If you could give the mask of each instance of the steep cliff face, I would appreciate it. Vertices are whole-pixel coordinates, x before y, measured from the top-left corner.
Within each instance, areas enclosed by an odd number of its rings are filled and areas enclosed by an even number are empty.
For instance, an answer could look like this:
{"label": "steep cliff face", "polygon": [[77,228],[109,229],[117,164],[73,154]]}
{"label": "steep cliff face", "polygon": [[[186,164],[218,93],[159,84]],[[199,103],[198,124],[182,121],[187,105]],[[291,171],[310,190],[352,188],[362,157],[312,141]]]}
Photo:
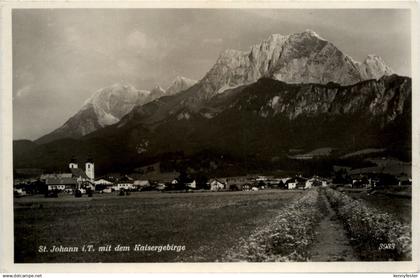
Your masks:
{"label": "steep cliff face", "polygon": [[268,77],[289,83],[314,83],[325,84],[333,82],[343,85],[350,85],[367,79],[377,79],[384,75],[389,75],[393,73],[390,67],[386,65],[380,57],[370,54],[363,63],[358,62],[346,55],[331,43],[325,40],[313,31],[308,30],[304,32],[284,36],[277,34],[272,35],[261,43],[251,47],[250,51],[227,50],[222,52],[215,64],[200,82],[200,89],[199,96],[207,99],[230,88],[252,83],[262,77]]}
{"label": "steep cliff face", "polygon": [[[230,109],[250,109],[255,113],[262,117],[272,117],[279,116],[287,118],[292,121],[300,116],[311,117],[325,114],[331,117],[345,115],[356,115],[365,117],[369,119],[381,118],[384,125],[396,119],[396,117],[403,114],[408,104],[411,100],[411,79],[394,76],[384,76],[377,80],[370,80],[359,83],[353,86],[341,86],[337,84],[322,85],[318,84],[284,85],[273,83],[269,80],[261,80],[247,88],[243,94],[242,98],[237,99],[230,107]],[[266,88],[263,87],[270,84],[274,87]]]}
{"label": "steep cliff face", "polygon": [[197,82],[198,81],[194,80],[184,77],[180,76],[177,76],[173,81],[171,85],[166,89],[165,94],[166,95],[173,95],[179,92],[181,92],[186,90],[196,84]]}

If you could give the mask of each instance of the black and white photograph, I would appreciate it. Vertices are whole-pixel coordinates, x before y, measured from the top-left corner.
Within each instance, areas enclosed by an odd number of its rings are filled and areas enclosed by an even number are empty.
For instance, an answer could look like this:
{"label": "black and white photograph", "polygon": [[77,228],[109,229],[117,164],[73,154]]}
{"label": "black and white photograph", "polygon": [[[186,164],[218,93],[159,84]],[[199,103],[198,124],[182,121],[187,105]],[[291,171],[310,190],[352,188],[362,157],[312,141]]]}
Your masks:
{"label": "black and white photograph", "polygon": [[19,264],[74,263],[172,263],[355,262],[412,262],[413,255],[412,149],[412,10],[405,8],[304,9],[280,8],[181,8],[20,8],[11,10],[12,86],[12,150],[13,184],[2,184],[12,188],[13,262]]}

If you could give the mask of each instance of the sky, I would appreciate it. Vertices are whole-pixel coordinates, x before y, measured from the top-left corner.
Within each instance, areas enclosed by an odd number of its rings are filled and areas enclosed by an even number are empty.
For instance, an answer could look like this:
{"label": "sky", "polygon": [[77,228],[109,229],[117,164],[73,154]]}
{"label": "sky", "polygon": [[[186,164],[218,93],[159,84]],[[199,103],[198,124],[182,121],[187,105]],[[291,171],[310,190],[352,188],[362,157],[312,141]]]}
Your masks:
{"label": "sky", "polygon": [[36,139],[57,128],[80,109],[84,102],[96,90],[119,82],[132,84],[138,89],[150,89],[159,84],[164,88],[168,87],[174,78],[179,75],[198,80],[202,78],[215,62],[220,52],[226,49],[248,50],[251,45],[259,43],[271,34],[289,34],[311,29],[356,60],[363,61],[368,54],[378,54],[399,75],[411,76],[410,35],[410,10],[353,10],[227,9],[44,9],[23,10],[13,10],[12,24],[13,64],[13,139]]}

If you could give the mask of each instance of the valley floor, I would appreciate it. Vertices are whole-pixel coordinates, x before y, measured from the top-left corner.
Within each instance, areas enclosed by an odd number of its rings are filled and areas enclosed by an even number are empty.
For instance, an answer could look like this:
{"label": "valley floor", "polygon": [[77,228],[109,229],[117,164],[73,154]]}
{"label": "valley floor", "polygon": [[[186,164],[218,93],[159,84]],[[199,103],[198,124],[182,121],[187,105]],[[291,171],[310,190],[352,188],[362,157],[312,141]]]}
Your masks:
{"label": "valley floor", "polygon": [[[324,190],[265,190],[256,192],[221,192],[177,193],[141,192],[126,196],[111,194],[96,195],[92,198],[75,198],[70,196],[48,199],[37,196],[14,199],[15,263],[69,262],[206,262],[243,260],[249,256],[250,249],[238,251],[236,258],[225,256],[229,251],[254,239],[267,243],[266,235],[271,239],[278,233],[277,241],[272,244],[277,250],[271,250],[267,247],[257,248],[257,252],[271,252],[272,256],[254,256],[252,260],[260,261],[286,258],[299,261],[356,261],[360,259],[344,223],[331,203]],[[137,249],[141,246],[146,249],[153,246],[184,246],[185,250],[151,250]],[[280,257],[278,250],[283,251],[292,246],[299,252],[292,252],[292,256]],[[282,234],[281,228],[285,222],[290,226],[291,235]],[[395,212],[405,214],[410,210],[411,206],[400,205],[403,209]],[[406,199],[396,199],[395,203],[412,203]],[[67,252],[67,247],[78,247],[77,252]],[[65,252],[51,252],[54,245],[60,250],[64,248]],[[90,245],[96,250],[91,252],[85,250]],[[380,208],[379,200],[375,207]]]}

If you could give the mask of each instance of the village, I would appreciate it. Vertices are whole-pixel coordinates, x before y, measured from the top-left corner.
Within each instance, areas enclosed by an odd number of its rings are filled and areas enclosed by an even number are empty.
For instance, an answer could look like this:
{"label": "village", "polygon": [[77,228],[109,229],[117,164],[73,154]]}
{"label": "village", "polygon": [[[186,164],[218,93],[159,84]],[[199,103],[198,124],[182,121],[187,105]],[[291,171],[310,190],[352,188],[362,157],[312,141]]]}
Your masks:
{"label": "village", "polygon": [[153,164],[141,167],[138,172],[131,174],[112,173],[99,177],[95,177],[95,165],[93,159],[89,158],[81,165],[73,157],[68,164],[68,171],[58,173],[40,173],[39,169],[18,169],[17,173],[24,177],[15,179],[13,192],[15,197],[20,197],[38,194],[42,194],[46,197],[57,197],[61,195],[73,195],[78,198],[84,196],[91,197],[95,194],[104,194],[115,193],[121,196],[129,195],[133,192],[155,191],[162,192],[200,192],[204,191],[215,192],[238,191],[256,191],[270,189],[293,190],[305,190],[315,187],[325,187],[362,188],[368,190],[376,190],[394,188],[404,190],[411,189],[411,176],[404,173],[393,175],[385,173],[378,173],[376,168],[352,169],[348,167],[334,166],[334,171],[330,177],[322,177],[315,175],[308,177],[301,174],[276,176],[270,175],[251,175],[220,177],[205,177],[201,176],[195,179],[186,174],[175,171],[167,172],[161,171],[160,163]]}

